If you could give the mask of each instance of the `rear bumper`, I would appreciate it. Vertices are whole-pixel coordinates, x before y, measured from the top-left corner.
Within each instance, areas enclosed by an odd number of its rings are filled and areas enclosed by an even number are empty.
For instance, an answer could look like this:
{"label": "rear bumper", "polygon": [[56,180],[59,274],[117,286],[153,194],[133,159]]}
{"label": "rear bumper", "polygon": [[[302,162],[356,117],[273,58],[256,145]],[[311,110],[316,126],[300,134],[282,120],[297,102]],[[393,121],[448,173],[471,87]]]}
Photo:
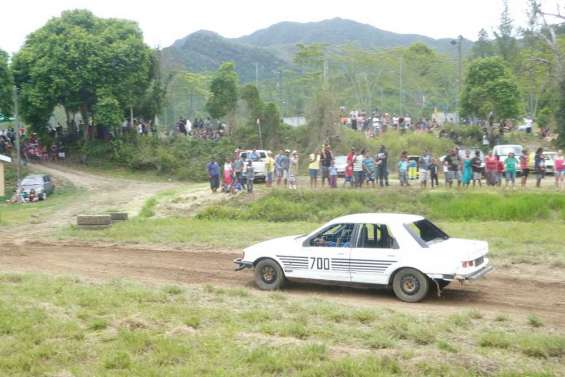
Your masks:
{"label": "rear bumper", "polygon": [[481,278],[487,274],[495,269],[492,265],[486,265],[480,269],[469,274],[456,274],[454,277],[455,280],[475,280]]}
{"label": "rear bumper", "polygon": [[253,268],[254,266],[252,262],[244,261],[242,261],[242,258],[238,258],[233,261],[237,266],[235,269],[235,271],[239,271],[244,269],[247,268]]}

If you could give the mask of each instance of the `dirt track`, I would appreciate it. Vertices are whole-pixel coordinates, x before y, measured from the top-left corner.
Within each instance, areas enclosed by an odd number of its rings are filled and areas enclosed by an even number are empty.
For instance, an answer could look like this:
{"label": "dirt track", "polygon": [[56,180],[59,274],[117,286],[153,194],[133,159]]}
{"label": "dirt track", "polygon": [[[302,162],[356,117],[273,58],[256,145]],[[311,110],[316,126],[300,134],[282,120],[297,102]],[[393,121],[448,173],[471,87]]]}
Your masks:
{"label": "dirt track", "polygon": [[[24,245],[8,244],[0,247],[0,267],[2,271],[39,272],[76,275],[97,280],[120,278],[134,279],[150,283],[178,283],[182,284],[209,283],[233,287],[238,286],[253,287],[253,276],[250,271],[234,272],[232,260],[240,255],[229,251],[190,250],[182,251],[170,251],[116,247],[103,247],[48,243],[28,243]],[[565,285],[563,281],[540,280],[531,275],[526,278],[518,278],[511,272],[499,271],[491,274],[489,278],[460,288],[456,285],[446,290],[441,298],[431,296],[422,304],[404,304],[395,299],[390,292],[383,290],[365,290],[335,287],[326,287],[307,284],[291,284],[286,291],[289,295],[300,296],[321,297],[343,303],[358,305],[368,305],[422,312],[452,312],[463,309],[477,309],[485,313],[503,313],[524,316],[535,313],[549,323],[565,328]]]}
{"label": "dirt track", "polygon": [[[234,272],[232,260],[240,255],[237,250],[173,250],[136,247],[53,241],[44,241],[53,230],[72,222],[76,214],[92,209],[123,208],[134,214],[139,210],[146,198],[162,190],[184,187],[175,183],[141,182],[93,175],[55,166],[42,166],[41,169],[60,179],[65,179],[84,189],[85,195],[52,215],[49,222],[7,231],[0,230],[0,271],[37,272],[74,275],[99,280],[126,278],[152,283],[172,283],[189,284],[209,283],[230,286],[242,286],[253,287],[253,277],[250,271]],[[347,304],[385,307],[415,312],[453,312],[463,309],[476,309],[486,313],[505,313],[524,317],[535,312],[545,321],[565,329],[565,283],[561,271],[547,271],[543,266],[537,267],[519,265],[512,268],[493,272],[484,280],[460,288],[456,285],[444,291],[442,297],[430,297],[422,304],[407,304],[399,302],[390,292],[333,287],[324,287],[306,284],[291,284],[286,291],[289,295],[324,298]],[[198,186],[191,194],[207,201],[208,190]]]}

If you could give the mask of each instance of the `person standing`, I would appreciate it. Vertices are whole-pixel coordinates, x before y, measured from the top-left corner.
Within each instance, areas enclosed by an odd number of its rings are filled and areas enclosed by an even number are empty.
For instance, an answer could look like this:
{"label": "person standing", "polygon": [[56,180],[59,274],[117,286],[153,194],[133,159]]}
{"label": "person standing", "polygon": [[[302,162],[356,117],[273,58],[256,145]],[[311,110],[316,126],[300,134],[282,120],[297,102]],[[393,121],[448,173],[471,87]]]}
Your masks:
{"label": "person standing", "polygon": [[280,186],[282,182],[283,173],[281,163],[282,158],[285,152],[281,149],[277,155],[275,157],[275,168],[276,184]]}
{"label": "person standing", "polygon": [[436,159],[432,159],[429,170],[430,180],[431,187],[434,188],[434,183],[436,185],[435,186],[439,186],[438,174],[439,172],[439,167],[437,163]]}
{"label": "person standing", "polygon": [[463,160],[463,173],[462,182],[465,187],[468,187],[473,177],[472,162],[472,161],[469,150],[465,150],[465,157]]}
{"label": "person standing", "polygon": [[317,186],[317,180],[320,167],[320,154],[318,150],[317,150],[313,152],[315,153],[310,154],[309,159],[310,157],[308,169],[309,167],[310,187],[312,188],[316,188]]}
{"label": "person standing", "polygon": [[320,161],[321,166],[322,178],[321,177],[322,188],[325,184],[325,182],[327,179],[329,184],[329,169],[334,159],[334,157],[329,144],[325,144],[322,153]]}
{"label": "person standing", "polygon": [[406,155],[403,153],[398,164],[400,186],[409,186],[408,179],[408,161]]}
{"label": "person standing", "polygon": [[219,165],[216,160],[213,160],[208,163],[207,168],[208,176],[210,184],[211,192],[215,193],[219,187],[220,175],[220,169]]}
{"label": "person standing", "polygon": [[458,163],[455,149],[452,149],[447,155],[444,160],[444,164],[446,167],[446,185],[451,188],[455,179],[457,179],[458,171]]}
{"label": "person standing", "polygon": [[496,178],[498,165],[498,161],[491,151],[490,151],[485,161],[486,181],[488,186],[495,186],[496,184]]}
{"label": "person standing", "polygon": [[375,162],[369,153],[365,153],[365,156],[363,162],[363,167],[365,179],[367,183],[367,186],[371,185],[374,189],[375,187],[375,173],[376,167]]}
{"label": "person standing", "polygon": [[232,191],[233,183],[233,168],[231,160],[228,159],[224,164],[223,171],[223,177],[224,191],[228,193]]}
{"label": "person standing", "polygon": [[502,180],[504,173],[504,164],[501,159],[499,155],[496,155],[497,167],[497,186],[499,186],[499,188],[502,184]]}
{"label": "person standing", "polygon": [[351,162],[352,163],[347,163],[344,174],[344,182],[343,187],[345,187],[347,183],[351,187],[353,187],[353,163]]}
{"label": "person standing", "polygon": [[248,193],[253,193],[254,185],[255,171],[253,166],[253,162],[250,158],[247,162],[245,171],[246,183]]}
{"label": "person standing", "polygon": [[521,155],[519,159],[520,164],[521,176],[522,174],[521,181],[521,185],[524,189],[526,186],[529,173],[529,155],[528,150],[524,149],[523,149]]}
{"label": "person standing", "polygon": [[377,174],[380,187],[386,186],[384,185],[389,186],[388,175],[388,153],[385,146],[381,145],[379,152],[378,151],[376,160],[377,166]]}
{"label": "person standing", "polygon": [[536,187],[541,187],[541,182],[543,178],[544,180],[545,174],[545,158],[543,154],[543,148],[538,148],[538,149],[535,154],[534,161],[534,167],[536,174]]}
{"label": "person standing", "polygon": [[338,174],[337,169],[335,165],[335,161],[332,161],[332,164],[329,170],[329,186],[332,188],[337,188],[337,176]]}
{"label": "person standing", "polygon": [[272,187],[274,170],[275,170],[275,161],[272,156],[272,152],[267,152],[267,155],[265,161],[266,182],[266,186],[268,187]]}
{"label": "person standing", "polygon": [[421,186],[426,189],[430,174],[429,172],[432,162],[432,156],[428,149],[420,156],[419,161],[419,175]]}
{"label": "person standing", "polygon": [[289,185],[288,184],[289,173],[290,163],[290,151],[286,149],[280,160],[280,164],[282,173],[282,178],[285,186]]}
{"label": "person standing", "polygon": [[238,152],[238,156],[236,159],[233,164],[233,169],[235,177],[235,180],[238,185],[242,185],[244,184],[243,179],[243,174],[245,167],[245,163],[243,159],[239,153]]}
{"label": "person standing", "polygon": [[353,163],[354,185],[356,187],[361,188],[363,183],[363,170],[364,150],[359,154],[355,155]]}
{"label": "person standing", "polygon": [[299,162],[298,155],[296,151],[293,151],[291,157],[289,161],[288,178],[288,188],[290,189],[294,189],[294,191],[297,187],[297,178],[299,166]]}
{"label": "person standing", "polygon": [[477,182],[480,188],[482,185],[482,162],[480,156],[480,151],[476,150],[478,151],[475,151],[475,156],[471,159],[472,175],[473,186],[474,188]]}
{"label": "person standing", "polygon": [[558,189],[562,187],[565,177],[565,158],[564,158],[562,150],[559,150],[557,155],[554,161],[554,168],[555,182],[556,186]]}
{"label": "person standing", "polygon": [[515,185],[515,181],[517,168],[519,163],[517,159],[515,158],[514,153],[510,152],[504,162],[504,168],[506,181],[506,185],[507,187],[510,181],[512,185],[513,188]]}

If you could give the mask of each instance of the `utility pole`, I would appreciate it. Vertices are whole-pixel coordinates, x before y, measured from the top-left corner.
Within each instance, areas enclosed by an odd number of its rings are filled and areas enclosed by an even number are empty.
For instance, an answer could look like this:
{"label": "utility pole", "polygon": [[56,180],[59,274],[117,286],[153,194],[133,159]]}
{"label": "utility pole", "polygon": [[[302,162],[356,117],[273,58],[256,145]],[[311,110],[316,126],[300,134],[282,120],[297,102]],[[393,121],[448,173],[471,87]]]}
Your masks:
{"label": "utility pole", "polygon": [[460,119],[459,114],[459,97],[461,94],[463,78],[462,59],[462,46],[463,38],[460,34],[456,40],[452,40],[451,43],[453,45],[457,45],[457,52],[458,56],[457,67],[457,91],[456,95],[455,102],[456,122],[459,123]]}
{"label": "utility pole", "polygon": [[263,142],[262,133],[261,122],[260,118],[257,118],[258,133],[260,144],[261,149],[264,149]]}
{"label": "utility pole", "polygon": [[[17,186],[17,194],[21,193],[20,192],[21,176],[21,156],[20,133],[20,124],[19,120],[18,99],[18,90],[16,86],[14,86],[13,90],[14,112],[16,128],[16,154],[17,154],[16,158]],[[17,195],[17,201],[21,200],[20,199],[20,195]]]}
{"label": "utility pole", "polygon": [[399,76],[399,112],[398,116],[402,118],[403,96],[402,98],[403,84],[403,59],[402,55],[400,59]]}

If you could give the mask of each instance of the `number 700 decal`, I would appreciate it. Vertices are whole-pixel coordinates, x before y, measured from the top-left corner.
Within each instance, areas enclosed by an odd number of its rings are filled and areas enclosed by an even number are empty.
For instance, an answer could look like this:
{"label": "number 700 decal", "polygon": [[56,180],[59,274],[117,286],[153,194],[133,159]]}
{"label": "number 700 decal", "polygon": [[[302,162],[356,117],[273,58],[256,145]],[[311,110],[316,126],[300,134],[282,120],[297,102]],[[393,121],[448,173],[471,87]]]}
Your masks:
{"label": "number 700 decal", "polygon": [[310,257],[311,262],[310,269],[325,270],[330,270],[330,259],[328,258],[322,258]]}

